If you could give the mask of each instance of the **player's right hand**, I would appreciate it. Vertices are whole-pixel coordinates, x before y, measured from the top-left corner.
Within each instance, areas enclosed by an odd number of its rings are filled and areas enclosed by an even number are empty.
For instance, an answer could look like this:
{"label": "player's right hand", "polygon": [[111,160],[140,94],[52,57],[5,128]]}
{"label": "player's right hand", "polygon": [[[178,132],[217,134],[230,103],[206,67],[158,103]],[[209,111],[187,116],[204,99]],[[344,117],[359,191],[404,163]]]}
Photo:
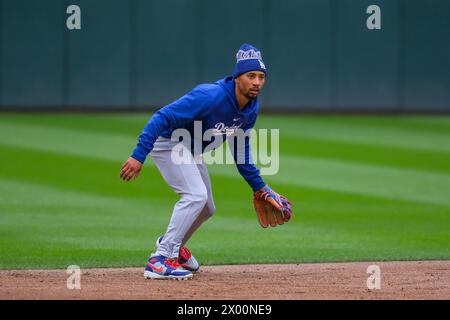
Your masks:
{"label": "player's right hand", "polygon": [[138,177],[140,173],[142,167],[142,163],[135,159],[131,157],[127,159],[127,160],[122,166],[120,173],[120,178],[121,178],[125,181],[129,181]]}

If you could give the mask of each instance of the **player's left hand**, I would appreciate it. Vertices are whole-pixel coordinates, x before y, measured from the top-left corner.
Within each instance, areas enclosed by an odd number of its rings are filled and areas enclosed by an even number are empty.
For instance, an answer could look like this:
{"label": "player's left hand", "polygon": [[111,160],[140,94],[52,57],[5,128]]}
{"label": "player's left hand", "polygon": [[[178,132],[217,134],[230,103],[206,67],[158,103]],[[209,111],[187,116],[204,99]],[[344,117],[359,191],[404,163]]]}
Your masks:
{"label": "player's left hand", "polygon": [[135,159],[131,157],[127,159],[127,160],[122,166],[120,173],[120,178],[121,178],[125,181],[129,181],[132,179],[136,179],[139,175],[142,168],[142,163]]}
{"label": "player's left hand", "polygon": [[266,186],[255,192],[253,201],[255,210],[260,224],[263,228],[267,228],[269,226],[276,227],[277,225],[281,225],[290,220],[292,213],[292,207],[291,203],[288,199],[283,196],[278,194],[267,185]]}

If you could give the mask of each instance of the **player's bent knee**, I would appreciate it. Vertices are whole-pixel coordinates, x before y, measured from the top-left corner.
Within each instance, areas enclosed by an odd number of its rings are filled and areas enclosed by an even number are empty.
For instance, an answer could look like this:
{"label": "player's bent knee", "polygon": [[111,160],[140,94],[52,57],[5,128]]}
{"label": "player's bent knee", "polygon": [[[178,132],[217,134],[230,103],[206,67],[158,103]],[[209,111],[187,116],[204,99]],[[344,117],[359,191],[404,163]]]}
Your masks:
{"label": "player's bent knee", "polygon": [[210,217],[213,216],[216,211],[216,209],[214,205],[210,206],[207,206],[207,212]]}
{"label": "player's bent knee", "polygon": [[188,196],[189,201],[197,204],[202,207],[206,205],[208,198],[206,191],[204,192],[200,192],[190,193]]}

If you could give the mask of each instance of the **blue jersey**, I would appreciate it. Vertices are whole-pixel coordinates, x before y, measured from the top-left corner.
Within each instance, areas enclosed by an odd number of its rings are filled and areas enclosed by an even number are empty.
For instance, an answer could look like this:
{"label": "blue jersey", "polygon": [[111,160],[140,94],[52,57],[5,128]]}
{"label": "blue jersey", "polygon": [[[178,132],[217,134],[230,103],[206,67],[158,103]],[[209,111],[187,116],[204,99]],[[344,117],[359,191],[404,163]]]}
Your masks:
{"label": "blue jersey", "polygon": [[[212,84],[201,84],[179,99],[157,111],[151,118],[140,135],[138,143],[132,154],[133,158],[143,163],[153,148],[155,142],[159,136],[170,138],[173,131],[177,129],[187,129],[194,138],[194,121],[201,121],[202,137],[206,130],[210,129],[226,136],[228,130],[241,129],[245,131],[254,127],[259,110],[257,99],[251,100],[241,111],[235,93],[235,84],[233,78],[229,76]],[[238,171],[251,187],[255,191],[265,186],[259,171],[251,161],[249,139],[248,135],[245,139],[245,161],[236,161],[237,151],[232,151]],[[202,141],[202,151],[212,142]]]}

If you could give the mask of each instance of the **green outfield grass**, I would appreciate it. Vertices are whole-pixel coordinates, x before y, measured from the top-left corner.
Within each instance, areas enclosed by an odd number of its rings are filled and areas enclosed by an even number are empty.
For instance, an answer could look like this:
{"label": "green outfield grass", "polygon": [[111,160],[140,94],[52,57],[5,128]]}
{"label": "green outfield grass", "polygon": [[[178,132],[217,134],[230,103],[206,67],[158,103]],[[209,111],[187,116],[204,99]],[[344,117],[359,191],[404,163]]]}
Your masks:
{"label": "green outfield grass", "polygon": [[[295,214],[291,222],[276,228],[263,229],[259,227],[252,205],[252,192],[233,165],[209,165],[217,212],[192,238],[189,247],[202,264],[285,263],[347,261],[450,259],[450,117],[328,116],[284,116],[260,115],[257,128],[280,128],[280,169],[277,175],[264,177],[266,182],[293,201]],[[0,269],[61,268],[76,264],[82,267],[109,267],[142,266],[153,248],[156,237],[164,232],[177,196],[165,183],[150,158],[146,163],[140,178],[126,184],[118,178],[120,168],[135,146],[139,134],[149,118],[148,114],[9,114],[0,114]]]}

